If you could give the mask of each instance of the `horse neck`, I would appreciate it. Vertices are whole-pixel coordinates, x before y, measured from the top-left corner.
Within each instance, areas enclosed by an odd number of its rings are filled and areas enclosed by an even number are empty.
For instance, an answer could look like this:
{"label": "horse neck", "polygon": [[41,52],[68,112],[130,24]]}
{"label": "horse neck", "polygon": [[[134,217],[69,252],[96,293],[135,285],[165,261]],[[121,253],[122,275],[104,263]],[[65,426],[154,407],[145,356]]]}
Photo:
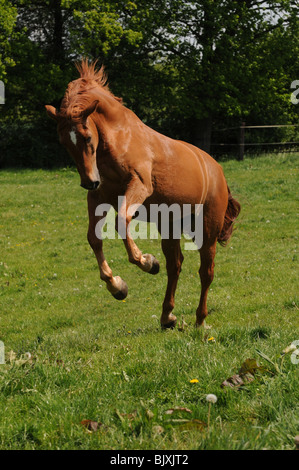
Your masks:
{"label": "horse neck", "polygon": [[124,153],[126,149],[131,131],[127,124],[127,118],[126,118],[128,110],[118,101],[114,97],[102,92],[97,95],[94,99],[99,99],[99,102],[96,113],[92,117],[97,129],[101,142],[104,142],[106,150],[109,150],[111,154],[115,155]]}

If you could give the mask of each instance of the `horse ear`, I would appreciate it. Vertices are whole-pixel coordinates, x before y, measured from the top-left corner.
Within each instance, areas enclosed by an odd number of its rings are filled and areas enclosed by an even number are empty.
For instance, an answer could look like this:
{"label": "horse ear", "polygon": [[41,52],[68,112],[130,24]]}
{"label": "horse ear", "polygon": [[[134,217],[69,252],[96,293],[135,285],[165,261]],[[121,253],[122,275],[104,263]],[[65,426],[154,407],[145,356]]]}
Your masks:
{"label": "horse ear", "polygon": [[99,102],[99,100],[94,100],[86,109],[82,111],[81,115],[83,119],[87,119],[87,117],[95,111],[97,106]]}
{"label": "horse ear", "polygon": [[56,108],[50,105],[45,105],[46,110],[48,115],[49,115],[49,117],[57,121],[58,121],[58,113]]}

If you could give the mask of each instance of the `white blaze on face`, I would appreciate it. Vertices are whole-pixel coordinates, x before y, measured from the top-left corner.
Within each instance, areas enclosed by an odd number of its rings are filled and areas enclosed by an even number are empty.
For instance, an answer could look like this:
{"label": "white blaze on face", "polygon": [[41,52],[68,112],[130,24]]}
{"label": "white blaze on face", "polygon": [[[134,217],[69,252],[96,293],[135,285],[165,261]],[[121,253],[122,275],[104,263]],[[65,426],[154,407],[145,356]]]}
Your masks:
{"label": "white blaze on face", "polygon": [[76,145],[77,143],[77,138],[76,133],[74,127],[70,132],[70,138],[73,144]]}

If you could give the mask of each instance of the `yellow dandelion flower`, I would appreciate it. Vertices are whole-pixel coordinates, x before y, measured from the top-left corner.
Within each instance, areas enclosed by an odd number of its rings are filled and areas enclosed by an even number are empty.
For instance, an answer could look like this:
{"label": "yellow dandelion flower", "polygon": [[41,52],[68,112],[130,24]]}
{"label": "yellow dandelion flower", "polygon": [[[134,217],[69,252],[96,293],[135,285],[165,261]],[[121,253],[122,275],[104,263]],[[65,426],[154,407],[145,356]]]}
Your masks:
{"label": "yellow dandelion flower", "polygon": [[197,379],[194,379],[190,380],[190,383],[197,383],[200,381]]}

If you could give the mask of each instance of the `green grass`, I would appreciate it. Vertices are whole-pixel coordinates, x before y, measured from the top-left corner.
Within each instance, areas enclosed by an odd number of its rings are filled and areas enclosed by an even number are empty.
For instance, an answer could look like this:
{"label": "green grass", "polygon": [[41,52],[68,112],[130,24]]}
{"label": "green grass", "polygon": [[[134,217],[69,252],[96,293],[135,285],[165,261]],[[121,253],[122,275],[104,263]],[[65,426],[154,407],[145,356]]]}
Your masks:
{"label": "green grass", "polygon": [[[73,169],[52,171],[4,170],[0,173],[0,338],[5,344],[6,363],[0,366],[0,449],[7,449],[293,449],[298,427],[298,364],[293,364],[288,354],[282,362],[280,352],[299,337],[298,308],[298,254],[297,249],[298,191],[297,154],[281,154],[224,162],[223,167],[231,190],[242,204],[242,211],[230,245],[217,248],[215,276],[208,298],[210,330],[195,329],[195,311],[199,300],[200,286],[198,274],[199,255],[187,250],[177,291],[175,312],[180,323],[183,317],[187,325],[183,330],[160,331],[159,320],[166,284],[165,261],[158,241],[139,240],[138,244],[143,251],[152,253],[160,260],[161,270],[157,276],[149,276],[128,263],[122,240],[104,241],[106,257],[115,274],[124,278],[130,288],[126,301],[115,301],[100,279],[96,261],[86,239],[87,223],[86,194],[79,186],[79,177]],[[254,358],[269,371],[256,374],[254,381],[236,389],[220,388],[224,380],[236,373],[247,358]],[[200,426],[195,420],[207,422],[208,406],[205,398],[208,393],[215,393],[219,400],[211,408],[210,428]],[[85,418],[102,423],[97,432],[90,432],[80,424]],[[193,413],[179,412],[169,415],[164,412],[174,407],[188,407]],[[279,366],[279,372],[256,352],[261,351]],[[189,419],[184,426],[174,419]],[[28,352],[32,355],[28,362],[24,355]]]}

